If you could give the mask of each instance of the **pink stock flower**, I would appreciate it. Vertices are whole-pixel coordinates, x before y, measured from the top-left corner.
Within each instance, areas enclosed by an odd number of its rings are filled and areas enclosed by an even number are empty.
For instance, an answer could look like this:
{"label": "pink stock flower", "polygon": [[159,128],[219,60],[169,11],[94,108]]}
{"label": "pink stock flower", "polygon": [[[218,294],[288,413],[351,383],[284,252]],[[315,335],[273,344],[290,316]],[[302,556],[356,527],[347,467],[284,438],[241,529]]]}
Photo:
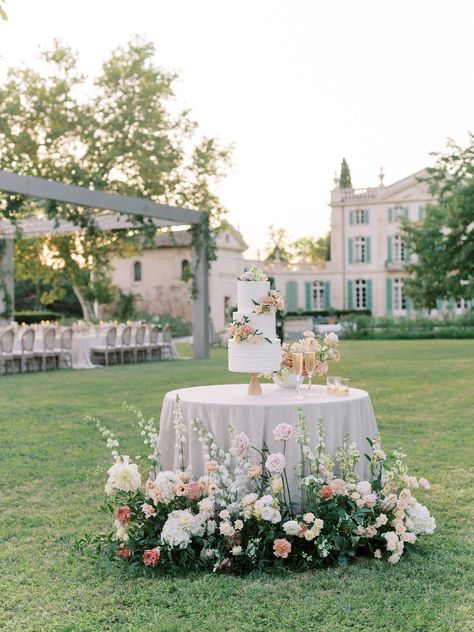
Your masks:
{"label": "pink stock flower", "polygon": [[292,547],[290,542],[284,538],[280,539],[275,539],[273,547],[275,556],[284,559],[288,558],[288,556],[291,551]]}
{"label": "pink stock flower", "polygon": [[196,481],[192,481],[187,484],[187,489],[186,493],[187,497],[191,500],[196,500],[200,498],[201,494],[201,489],[200,484]]}
{"label": "pink stock flower", "polygon": [[158,563],[161,555],[160,551],[160,547],[155,547],[155,548],[144,551],[143,556],[143,561],[144,565],[149,566],[156,566]]}
{"label": "pink stock flower", "polygon": [[125,524],[130,521],[131,516],[131,512],[130,507],[126,506],[118,509],[115,516],[117,521],[121,524]]}
{"label": "pink stock flower", "polygon": [[265,466],[270,473],[274,474],[283,472],[286,463],[284,455],[280,453],[273,453],[268,456],[266,461]]}
{"label": "pink stock flower", "polygon": [[295,437],[295,431],[294,426],[286,423],[280,423],[274,428],[273,433],[275,441],[279,442],[282,441],[286,441],[294,437]]}

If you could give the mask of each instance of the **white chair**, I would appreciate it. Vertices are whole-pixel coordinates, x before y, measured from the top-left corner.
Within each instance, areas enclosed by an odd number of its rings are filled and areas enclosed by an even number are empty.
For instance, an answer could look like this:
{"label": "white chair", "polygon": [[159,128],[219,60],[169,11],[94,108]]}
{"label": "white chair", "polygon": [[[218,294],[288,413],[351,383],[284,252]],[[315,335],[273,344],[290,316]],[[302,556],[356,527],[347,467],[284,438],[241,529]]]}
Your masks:
{"label": "white chair", "polygon": [[60,337],[61,343],[59,351],[59,364],[60,368],[66,368],[64,367],[72,368],[72,347],[73,331],[71,327],[68,327],[63,330]]}
{"label": "white chair", "polygon": [[48,327],[43,330],[43,350],[34,352],[35,359],[40,360],[41,370],[46,371],[48,365],[48,361],[51,360],[52,368],[59,368],[59,362],[60,352],[55,348],[56,336],[56,327]]}
{"label": "white chair", "polygon": [[163,328],[162,333],[162,341],[159,345],[160,349],[160,356],[162,359],[166,356],[169,359],[173,359],[172,342],[172,333],[171,326],[168,322]]}
{"label": "white chair", "polygon": [[135,341],[134,354],[135,362],[139,361],[138,360],[139,354],[142,354],[144,361],[146,358],[147,353],[144,340],[146,332],[146,328],[143,324],[137,327],[135,334]]}
{"label": "white chair", "polygon": [[28,367],[32,365],[34,370],[36,369],[35,354],[34,350],[35,332],[33,328],[29,327],[24,330],[20,338],[21,351],[13,353],[15,364],[17,363],[21,373],[28,371]]}
{"label": "white chair", "polygon": [[161,347],[159,343],[159,329],[156,325],[151,327],[149,335],[149,341],[146,345],[147,355],[148,360],[154,360],[154,355],[158,361],[161,357]]}
{"label": "white chair", "polygon": [[102,359],[105,366],[109,366],[109,360],[112,359],[117,363],[117,355],[118,351],[116,347],[116,339],[117,331],[114,325],[107,330],[105,338],[105,345],[97,345],[92,348],[92,355],[98,357],[99,363],[103,364],[102,363]]}
{"label": "white chair", "polygon": [[0,375],[7,372],[8,365],[10,365],[11,371],[13,374],[14,366],[14,356],[13,352],[14,334],[13,330],[9,329],[0,334]]}
{"label": "white chair", "polygon": [[131,346],[131,342],[132,330],[131,326],[125,326],[122,332],[121,339],[121,343],[120,356],[121,364],[124,364],[127,353],[129,358],[129,361],[133,361],[134,351]]}

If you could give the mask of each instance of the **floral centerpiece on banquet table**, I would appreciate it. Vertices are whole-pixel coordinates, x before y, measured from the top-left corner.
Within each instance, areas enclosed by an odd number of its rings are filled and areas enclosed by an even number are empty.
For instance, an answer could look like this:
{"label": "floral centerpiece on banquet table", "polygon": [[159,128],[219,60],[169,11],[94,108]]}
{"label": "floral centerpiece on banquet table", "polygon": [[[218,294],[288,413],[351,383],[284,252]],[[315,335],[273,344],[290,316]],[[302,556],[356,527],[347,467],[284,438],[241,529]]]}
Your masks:
{"label": "floral centerpiece on banquet table", "polygon": [[[348,435],[336,456],[337,470],[325,448],[322,419],[318,421],[317,445],[311,445],[306,420],[300,408],[296,425],[281,423],[274,430],[274,439],[281,444],[281,452],[270,453],[262,446],[252,448],[248,436],[243,433],[233,436],[230,449],[226,451],[218,446],[213,435],[202,420],[196,418],[192,424],[205,453],[205,474],[198,476],[186,467],[184,456],[186,431],[178,397],[174,413],[176,445],[181,461],[179,471],[162,471],[156,446],[157,433],[153,419],[147,421],[138,409],[123,405],[136,414],[139,430],[151,452],[142,469],[121,451],[118,440],[99,420],[93,420],[111,450],[114,461],[108,472],[106,509],[112,514],[113,530],[106,534],[86,537],[77,542],[79,547],[93,546],[98,556],[103,555],[145,575],[202,570],[243,574],[253,570],[311,569],[336,563],[344,565],[357,556],[364,555],[397,563],[405,552],[413,547],[420,535],[433,533],[436,524],[428,509],[417,501],[412,492],[430,489],[427,480],[408,475],[401,450],[395,450],[389,460],[381,448],[379,436],[369,440],[371,451],[365,457],[369,460],[370,480],[358,481],[354,471],[361,455]],[[300,471],[302,501],[297,503],[291,498],[286,469],[285,454],[287,442],[297,442],[301,454]],[[259,454],[259,465],[251,462],[252,449]]]}

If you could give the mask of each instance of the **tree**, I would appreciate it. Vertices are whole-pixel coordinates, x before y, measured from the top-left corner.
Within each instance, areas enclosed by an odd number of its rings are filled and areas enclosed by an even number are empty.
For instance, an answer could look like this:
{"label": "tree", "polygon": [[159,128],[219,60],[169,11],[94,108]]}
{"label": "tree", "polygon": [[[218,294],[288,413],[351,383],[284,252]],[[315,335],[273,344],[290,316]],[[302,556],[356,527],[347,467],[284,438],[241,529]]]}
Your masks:
{"label": "tree", "polygon": [[341,164],[341,169],[340,173],[339,184],[340,188],[351,189],[352,187],[351,176],[349,167],[347,162],[345,158],[343,158]]}
{"label": "tree", "polygon": [[289,246],[289,242],[287,232],[285,228],[270,225],[268,229],[268,241],[266,261],[276,261],[289,262],[290,258],[290,254],[288,250]]}
{"label": "tree", "polygon": [[403,222],[403,239],[417,255],[417,261],[407,266],[408,271],[412,273],[412,278],[406,280],[407,292],[414,300],[416,306],[431,308],[435,307],[437,299],[456,299],[461,297],[467,300],[474,300],[474,135],[470,133],[470,144],[464,149],[452,142],[448,142],[448,152],[435,154],[437,158],[435,165],[427,170],[429,174],[425,180],[429,186],[429,190],[436,200],[436,204],[428,205],[424,220],[414,223]]}
{"label": "tree", "polygon": [[[56,41],[52,50],[42,53],[43,68],[41,72],[25,68],[10,69],[5,84],[0,87],[0,169],[128,195],[141,196],[154,201],[209,211],[211,229],[218,227],[225,211],[214,191],[215,184],[224,174],[229,163],[230,150],[219,145],[213,138],[197,137],[197,126],[187,110],[178,110],[173,102],[173,84],[177,75],[163,71],[154,63],[154,44],[135,39],[126,46],[118,48],[103,65],[101,74],[94,82],[91,90],[78,68],[78,57],[67,47]],[[106,236],[97,229],[94,212],[80,207],[50,201],[40,202],[4,194],[0,199],[0,215],[15,222],[32,215],[73,221],[79,232],[69,236],[53,236],[38,240],[37,251],[46,254],[39,269],[47,277],[67,276],[87,316],[92,301],[107,299],[106,285],[110,282],[109,265],[110,257],[140,247],[145,231],[149,237],[156,233],[151,220],[135,218],[136,230],[116,232]],[[29,267],[31,247],[16,247],[19,268],[25,273]],[[52,294],[42,297],[45,301],[53,298]]]}
{"label": "tree", "polygon": [[325,236],[321,237],[308,236],[300,237],[290,244],[290,247],[292,255],[292,260],[316,264],[329,260],[330,256],[329,247],[330,249],[330,233],[327,233]]}

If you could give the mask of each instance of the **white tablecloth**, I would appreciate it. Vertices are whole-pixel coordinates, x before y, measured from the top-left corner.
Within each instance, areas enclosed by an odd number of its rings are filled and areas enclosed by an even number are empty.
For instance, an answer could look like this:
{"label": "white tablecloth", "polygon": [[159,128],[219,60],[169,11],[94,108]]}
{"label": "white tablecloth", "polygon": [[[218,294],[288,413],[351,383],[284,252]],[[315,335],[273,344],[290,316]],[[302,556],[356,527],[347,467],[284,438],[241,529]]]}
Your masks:
{"label": "white tablecloth", "polygon": [[[313,446],[316,440],[317,418],[322,417],[324,422],[326,447],[333,460],[337,449],[342,446],[345,434],[350,434],[362,454],[357,470],[360,479],[368,479],[367,459],[362,455],[371,449],[365,439],[374,437],[377,433],[377,425],[368,392],[359,389],[351,388],[347,397],[328,395],[324,386],[313,386],[313,395],[303,395],[303,400],[297,400],[293,389],[281,389],[273,384],[262,384],[263,396],[251,397],[246,395],[247,384],[206,386],[181,389],[169,392],[165,396],[161,413],[158,446],[161,452],[161,462],[164,469],[174,470],[179,468],[179,459],[175,444],[175,435],[173,421],[173,411],[177,394],[179,394],[185,423],[188,429],[188,438],[185,448],[186,459],[195,474],[200,475],[204,472],[204,461],[202,447],[191,427],[191,420],[200,416],[208,429],[213,432],[219,446],[228,449],[231,441],[229,425],[233,426],[235,433],[244,432],[250,437],[252,445],[260,449],[265,443],[271,452],[282,452],[282,444],[274,441],[272,429],[281,422],[295,424],[297,420],[296,408],[300,406],[305,413]],[[287,472],[290,476],[293,495],[297,496],[299,485],[295,469],[300,462],[299,447],[295,441],[289,441],[286,450]],[[253,450],[255,464],[259,462],[259,455]]]}

